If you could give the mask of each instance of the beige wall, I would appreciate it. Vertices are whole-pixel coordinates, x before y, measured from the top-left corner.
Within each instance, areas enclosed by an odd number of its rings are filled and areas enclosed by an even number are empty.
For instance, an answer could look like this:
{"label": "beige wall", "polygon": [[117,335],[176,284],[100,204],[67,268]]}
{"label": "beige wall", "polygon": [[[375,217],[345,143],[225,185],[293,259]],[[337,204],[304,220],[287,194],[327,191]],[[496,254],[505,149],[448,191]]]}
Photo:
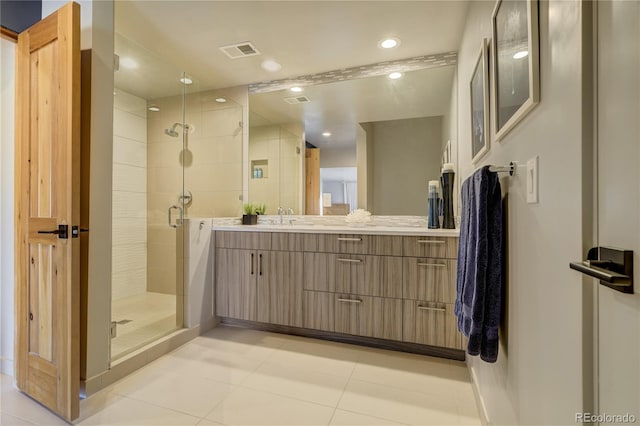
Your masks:
{"label": "beige wall", "polygon": [[323,168],[346,167],[357,167],[357,158],[356,147],[355,147],[343,148],[322,148],[320,151],[320,167]]}
{"label": "beige wall", "polygon": [[147,137],[147,105],[145,100],[117,89],[114,97],[113,188],[112,239],[112,301],[146,292],[147,283]]}
{"label": "beige wall", "polygon": [[440,178],[442,117],[425,117],[414,119],[383,121],[370,123],[370,131],[373,141],[373,181],[367,182],[373,186],[373,203],[369,201],[371,212],[377,215],[426,215],[426,204],[428,181]]}
{"label": "beige wall", "polygon": [[[508,339],[503,341],[497,363],[488,365],[475,357],[468,357],[468,362],[483,400],[491,424],[575,424],[575,412],[583,412],[583,391],[592,384],[583,378],[583,371],[590,371],[592,366],[583,364],[583,346],[586,354],[591,352],[590,342],[583,342],[583,332],[590,336],[591,311],[582,312],[583,288],[581,275],[571,271],[567,262],[582,258],[582,142],[582,48],[581,23],[583,2],[553,0],[540,3],[540,49],[541,101],[502,141],[493,144],[479,165],[508,165],[511,160],[525,164],[530,157],[539,155],[540,204],[526,204],[526,174],[521,168],[515,177],[502,179],[503,192],[508,192],[508,317]],[[478,1],[471,4],[459,52],[459,128],[461,175],[464,179],[472,172],[470,142],[469,83],[482,37],[491,37],[491,16],[495,1]]]}

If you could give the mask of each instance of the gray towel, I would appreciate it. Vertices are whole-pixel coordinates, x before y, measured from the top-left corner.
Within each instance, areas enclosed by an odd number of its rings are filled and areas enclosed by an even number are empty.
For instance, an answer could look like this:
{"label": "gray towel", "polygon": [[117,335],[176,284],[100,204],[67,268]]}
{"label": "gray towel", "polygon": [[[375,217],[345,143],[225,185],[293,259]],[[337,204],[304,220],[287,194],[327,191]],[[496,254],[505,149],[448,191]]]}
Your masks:
{"label": "gray towel", "polygon": [[454,311],[458,321],[458,328],[468,339],[467,352],[471,355],[480,355],[485,362],[496,362],[498,353],[498,329],[500,321],[504,277],[503,269],[504,259],[502,210],[500,182],[496,173],[489,171],[489,166],[485,166],[468,178],[462,185],[462,214],[458,255],[457,278],[457,293]]}

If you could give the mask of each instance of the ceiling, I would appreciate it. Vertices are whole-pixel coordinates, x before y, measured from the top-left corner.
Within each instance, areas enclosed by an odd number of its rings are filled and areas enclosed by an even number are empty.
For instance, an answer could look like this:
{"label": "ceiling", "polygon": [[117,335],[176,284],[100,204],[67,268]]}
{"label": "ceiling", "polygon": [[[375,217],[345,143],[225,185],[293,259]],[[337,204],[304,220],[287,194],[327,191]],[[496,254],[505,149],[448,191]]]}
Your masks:
{"label": "ceiling", "polygon": [[[116,40],[116,52],[122,57],[126,45],[140,63],[137,80],[130,85],[147,99],[177,94],[181,91],[176,81],[182,69],[190,74],[202,90],[228,87],[292,77],[422,55],[456,51],[459,47],[468,5],[466,1],[173,1],[121,1],[115,2],[116,30],[122,37]],[[224,45],[251,41],[262,54],[232,60],[218,49]],[[402,40],[397,48],[384,50],[377,46],[378,41],[391,35]],[[278,72],[267,72],[260,65],[267,59],[275,60],[283,66]],[[152,70],[144,79],[143,70]],[[121,75],[130,72],[121,68]]]}
{"label": "ceiling", "polygon": [[[449,111],[451,95],[455,76],[455,66],[446,66],[404,73],[403,78],[391,80],[385,76],[379,76],[311,86],[307,86],[301,94],[310,99],[309,103],[291,105],[283,100],[296,94],[286,90],[250,95],[250,126],[263,125],[269,123],[304,122],[306,140],[320,148],[329,149],[355,147],[357,123],[446,115]],[[331,137],[325,137],[321,134],[326,131],[331,132]]]}

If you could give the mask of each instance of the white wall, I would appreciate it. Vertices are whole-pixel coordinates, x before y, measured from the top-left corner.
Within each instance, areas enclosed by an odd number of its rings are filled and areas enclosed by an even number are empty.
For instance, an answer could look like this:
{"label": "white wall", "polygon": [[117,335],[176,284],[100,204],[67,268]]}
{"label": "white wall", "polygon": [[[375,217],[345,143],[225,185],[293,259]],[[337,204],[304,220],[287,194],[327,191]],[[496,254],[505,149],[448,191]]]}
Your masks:
{"label": "white wall", "polygon": [[14,88],[15,44],[4,39],[0,39],[0,82],[1,86],[0,99],[0,262],[0,374],[14,375],[13,359],[14,355],[14,230],[14,98]]}
{"label": "white wall", "polygon": [[113,202],[112,289],[112,301],[144,293],[147,289],[147,101],[116,88],[114,97],[113,152]]}
{"label": "white wall", "polygon": [[[582,142],[581,2],[552,0],[540,3],[541,103],[499,143],[493,143],[482,164],[506,165],[515,160],[523,164],[531,157],[539,155],[539,174],[540,204],[526,204],[526,174],[520,169],[515,177],[502,179],[503,192],[508,192],[508,344],[501,348],[497,363],[489,364],[470,356],[468,362],[492,424],[574,424],[574,413],[583,410],[583,388],[590,385],[583,382],[582,343],[583,324],[582,319],[582,278],[567,267],[570,261],[582,258],[581,162]],[[491,37],[490,21],[495,1],[476,1],[471,4],[459,52],[458,80],[459,106],[460,173],[463,179],[473,171],[470,149],[469,82],[482,37]]]}

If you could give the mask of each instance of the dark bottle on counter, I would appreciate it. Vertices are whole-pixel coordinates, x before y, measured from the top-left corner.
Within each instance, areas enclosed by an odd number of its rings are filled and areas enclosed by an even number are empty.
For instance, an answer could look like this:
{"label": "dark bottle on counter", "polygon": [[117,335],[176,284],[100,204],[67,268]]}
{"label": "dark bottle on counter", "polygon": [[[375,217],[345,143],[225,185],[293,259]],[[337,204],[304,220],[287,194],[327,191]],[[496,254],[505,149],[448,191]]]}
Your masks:
{"label": "dark bottle on counter", "polygon": [[440,179],[442,191],[443,211],[443,219],[442,228],[447,229],[455,229],[455,221],[453,207],[455,170],[455,165],[452,163],[445,163],[442,170],[442,174]]}
{"label": "dark bottle on counter", "polygon": [[428,206],[428,216],[427,214],[428,228],[431,229],[435,229],[440,228],[439,214],[440,208],[440,200],[438,188],[439,184],[437,180],[433,180],[428,182],[428,198],[427,202]]}

